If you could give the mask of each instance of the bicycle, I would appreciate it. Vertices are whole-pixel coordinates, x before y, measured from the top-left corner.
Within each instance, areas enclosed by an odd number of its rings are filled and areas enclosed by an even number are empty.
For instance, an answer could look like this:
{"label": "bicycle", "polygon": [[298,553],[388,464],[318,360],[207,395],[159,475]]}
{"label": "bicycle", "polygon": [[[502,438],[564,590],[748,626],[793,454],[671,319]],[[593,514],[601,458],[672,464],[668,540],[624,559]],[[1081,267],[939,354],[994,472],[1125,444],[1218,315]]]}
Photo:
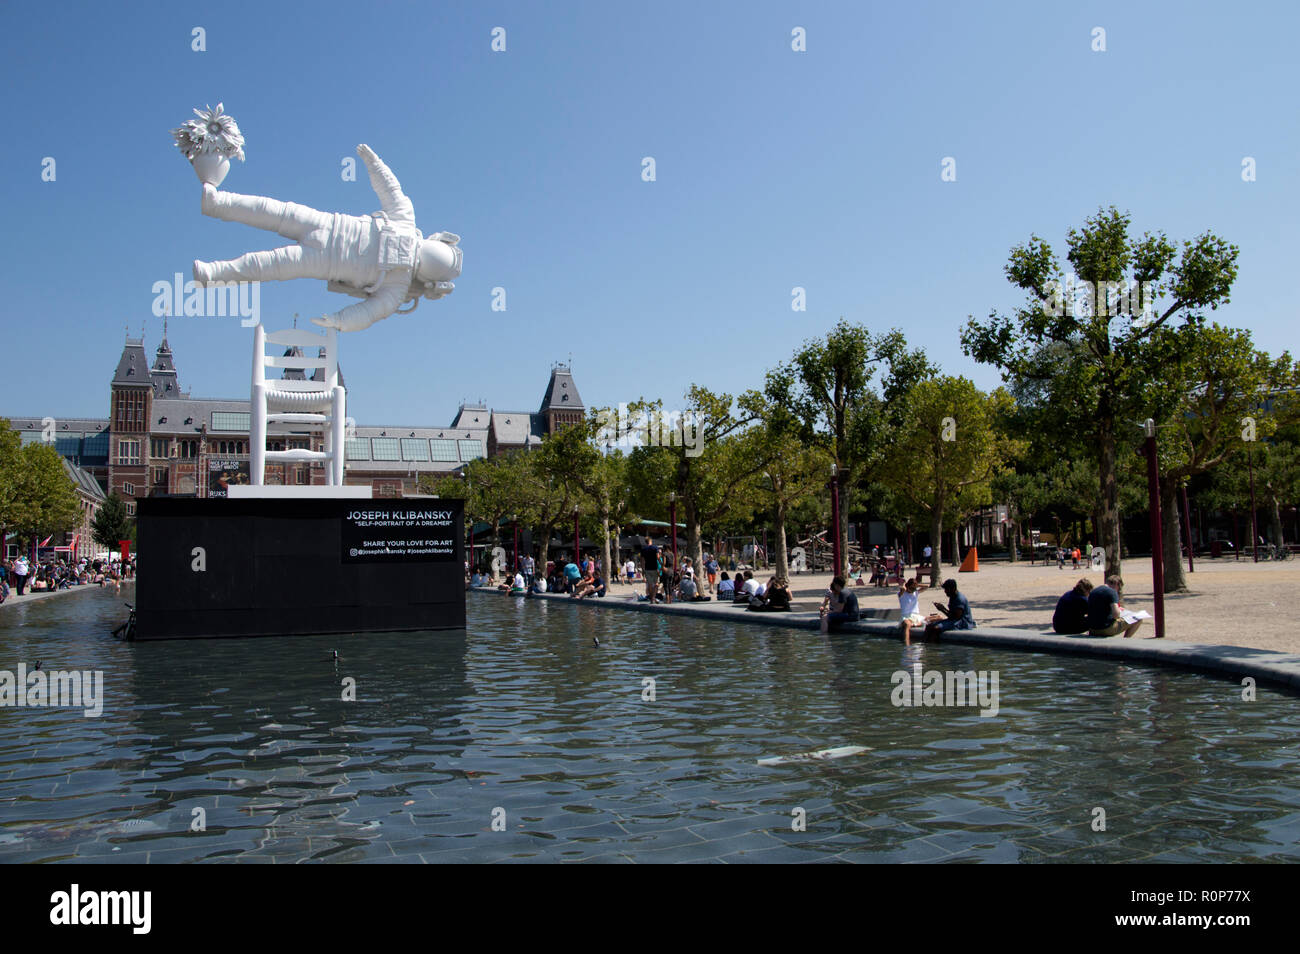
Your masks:
{"label": "bicycle", "polygon": [[1272,549],[1272,559],[1275,561],[1285,561],[1291,557],[1291,551],[1284,545],[1274,545]]}
{"label": "bicycle", "polygon": [[128,620],[112,632],[113,637],[129,641],[134,640],[136,620],[136,613],[132,604],[124,603],[129,611],[129,615]]}

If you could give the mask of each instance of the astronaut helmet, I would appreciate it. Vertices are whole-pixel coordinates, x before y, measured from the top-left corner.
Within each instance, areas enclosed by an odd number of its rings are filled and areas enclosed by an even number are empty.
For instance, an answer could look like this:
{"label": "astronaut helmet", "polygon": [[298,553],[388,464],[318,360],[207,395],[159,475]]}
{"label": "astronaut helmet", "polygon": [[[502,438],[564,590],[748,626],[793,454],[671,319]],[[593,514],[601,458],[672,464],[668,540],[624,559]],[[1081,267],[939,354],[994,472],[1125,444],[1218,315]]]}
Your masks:
{"label": "astronaut helmet", "polygon": [[432,283],[447,282],[461,275],[462,251],[457,245],[459,237],[452,234],[439,232],[421,241],[416,269],[416,277],[425,284]]}

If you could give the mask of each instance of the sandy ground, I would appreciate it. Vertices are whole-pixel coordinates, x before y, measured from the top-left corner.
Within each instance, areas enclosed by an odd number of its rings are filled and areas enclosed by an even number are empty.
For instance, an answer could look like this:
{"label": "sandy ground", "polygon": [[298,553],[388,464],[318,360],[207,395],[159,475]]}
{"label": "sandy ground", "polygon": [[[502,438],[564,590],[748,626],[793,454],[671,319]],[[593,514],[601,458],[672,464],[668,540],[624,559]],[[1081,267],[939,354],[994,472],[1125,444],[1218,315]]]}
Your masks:
{"label": "sandy ground", "polygon": [[[1294,557],[1282,563],[1196,559],[1195,572],[1188,575],[1188,593],[1165,595],[1166,637],[1181,641],[1231,645],[1286,652],[1300,652],[1300,620],[1289,616],[1290,597],[1300,589],[1300,560]],[[945,578],[954,576],[970,602],[977,624],[1049,631],[1056,602],[1085,573],[1058,569],[1054,566],[984,562],[977,573],[957,573],[955,567],[944,567]],[[1126,608],[1154,613],[1150,559],[1128,559],[1123,564],[1125,587],[1122,602]],[[816,609],[829,582],[829,574],[794,575],[790,582],[797,609]],[[885,588],[855,587],[862,608],[897,608],[897,587]],[[929,590],[921,596],[921,609],[929,611],[934,600],[944,601],[942,590]],[[1153,635],[1154,620],[1147,620],[1137,636]],[[1094,583],[1102,583],[1101,571],[1088,573]],[[755,573],[764,583],[771,573]]]}

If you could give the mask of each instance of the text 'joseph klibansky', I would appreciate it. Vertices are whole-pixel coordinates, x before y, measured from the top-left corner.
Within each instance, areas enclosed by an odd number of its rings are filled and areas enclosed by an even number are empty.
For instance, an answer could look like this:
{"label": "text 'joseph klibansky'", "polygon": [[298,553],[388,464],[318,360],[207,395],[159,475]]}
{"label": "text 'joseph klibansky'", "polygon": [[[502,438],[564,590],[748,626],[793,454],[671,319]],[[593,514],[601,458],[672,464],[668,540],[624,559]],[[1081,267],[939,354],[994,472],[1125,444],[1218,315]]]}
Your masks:
{"label": "text 'joseph klibansky'", "polygon": [[26,664],[19,664],[17,671],[0,670],[0,707],[55,707],[82,708],[85,717],[99,717],[103,710],[103,671],[70,671],[33,669],[29,671]]}

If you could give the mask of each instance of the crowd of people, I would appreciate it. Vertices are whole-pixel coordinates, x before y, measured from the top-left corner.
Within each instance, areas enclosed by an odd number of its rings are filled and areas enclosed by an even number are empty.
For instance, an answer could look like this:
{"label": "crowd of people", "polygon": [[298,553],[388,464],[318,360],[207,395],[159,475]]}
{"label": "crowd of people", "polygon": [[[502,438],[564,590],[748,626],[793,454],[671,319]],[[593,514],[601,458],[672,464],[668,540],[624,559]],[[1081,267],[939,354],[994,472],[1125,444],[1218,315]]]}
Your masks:
{"label": "crowd of people", "polygon": [[[788,612],[793,608],[789,580],[773,575],[764,583],[749,569],[727,572],[713,555],[705,554],[698,572],[691,557],[678,559],[671,548],[657,545],[650,536],[636,551],[639,558],[631,557],[613,573],[614,582],[632,584],[643,581],[645,593],[637,594],[638,601],[671,604],[675,602],[726,602],[756,612]],[[1132,637],[1143,622],[1126,611],[1120,602],[1121,580],[1111,576],[1099,587],[1085,577],[1059,599],[1053,617],[1053,630],[1059,634]],[[533,557],[524,555],[515,573],[498,582],[491,573],[470,572],[467,582],[472,586],[490,586],[508,594],[564,593],[577,600],[607,595],[609,582],[597,556],[579,556],[579,563],[564,559],[549,563],[544,574],[536,574]],[[977,626],[970,603],[953,578],[941,584],[946,600],[933,602],[934,612],[922,613],[919,596],[928,588],[919,571],[898,585],[899,631],[903,644],[910,645],[914,635],[926,641],[940,640],[949,631],[973,629]],[[819,611],[821,633],[830,633],[862,618],[858,597],[844,576],[835,576],[825,594]],[[1063,569],[1065,559],[1089,559],[1090,544],[1085,551],[1060,549],[1056,556]],[[933,556],[928,546],[921,561]]]}
{"label": "crowd of people", "polygon": [[0,560],[0,602],[33,593],[70,589],[78,586],[91,585],[120,587],[123,581],[133,579],[135,572],[134,559],[124,565],[117,561],[90,560],[84,557],[74,563],[62,559],[37,562],[23,554],[11,560]]}

